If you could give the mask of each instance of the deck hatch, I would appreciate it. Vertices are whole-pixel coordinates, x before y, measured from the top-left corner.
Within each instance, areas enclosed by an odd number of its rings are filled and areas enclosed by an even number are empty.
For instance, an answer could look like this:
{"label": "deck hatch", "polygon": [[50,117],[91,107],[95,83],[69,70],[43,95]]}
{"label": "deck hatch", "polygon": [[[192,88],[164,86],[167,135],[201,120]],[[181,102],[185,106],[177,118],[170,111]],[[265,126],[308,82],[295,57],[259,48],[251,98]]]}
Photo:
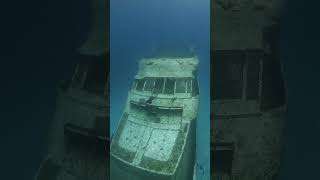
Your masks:
{"label": "deck hatch", "polygon": [[161,161],[168,161],[172,152],[176,139],[178,135],[178,131],[171,131],[158,129],[154,129],[156,130],[153,130],[150,138],[144,155],[150,158],[155,159]]}
{"label": "deck hatch", "polygon": [[145,129],[146,128],[130,121],[127,121],[124,127],[118,143],[120,147],[132,152],[136,152],[138,148],[140,141],[143,136]]}

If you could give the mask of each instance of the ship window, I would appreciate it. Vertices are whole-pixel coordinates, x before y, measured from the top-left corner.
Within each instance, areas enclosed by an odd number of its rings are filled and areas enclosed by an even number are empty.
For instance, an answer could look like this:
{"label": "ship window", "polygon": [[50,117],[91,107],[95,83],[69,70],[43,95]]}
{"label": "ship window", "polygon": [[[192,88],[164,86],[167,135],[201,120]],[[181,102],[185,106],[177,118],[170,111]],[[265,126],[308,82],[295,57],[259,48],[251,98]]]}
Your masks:
{"label": "ship window", "polygon": [[162,93],[164,84],[164,78],[156,78],[156,79],[154,87],[153,93],[157,94]]}
{"label": "ship window", "polygon": [[214,54],[213,67],[213,77],[211,78],[213,82],[213,100],[236,99],[242,99],[243,81],[243,67],[245,60],[245,55],[242,51],[234,50],[227,50],[225,51],[218,51]]}
{"label": "ship window", "polygon": [[132,89],[135,89],[137,84],[137,80],[135,79],[132,86]]}
{"label": "ship window", "polygon": [[187,81],[187,93],[191,93],[191,85],[192,81],[193,80],[189,79]]}
{"label": "ship window", "polygon": [[195,78],[192,82],[192,93],[193,91],[194,95],[198,95],[199,94],[199,90],[198,83],[196,79]]}
{"label": "ship window", "polygon": [[72,85],[73,88],[81,88],[82,80],[84,77],[84,72],[86,71],[86,67],[85,64],[81,63],[77,65],[73,78]]}
{"label": "ship window", "polygon": [[176,82],[176,93],[186,93],[186,79],[177,79]]}
{"label": "ship window", "polygon": [[164,90],[164,94],[174,94],[175,80],[172,78],[166,78],[165,86]]}
{"label": "ship window", "polygon": [[145,83],[145,80],[143,79],[138,79],[137,82],[136,90],[138,91],[142,91]]}
{"label": "ship window", "polygon": [[99,95],[103,95],[104,93],[107,81],[107,61],[103,59],[98,59],[94,61],[93,61],[88,64],[88,69],[85,82],[84,85],[84,89],[89,92],[92,93]]}
{"label": "ship window", "polygon": [[144,91],[148,91],[148,92],[152,91],[152,90],[155,80],[154,78],[147,78],[146,81],[145,88],[144,86]]}

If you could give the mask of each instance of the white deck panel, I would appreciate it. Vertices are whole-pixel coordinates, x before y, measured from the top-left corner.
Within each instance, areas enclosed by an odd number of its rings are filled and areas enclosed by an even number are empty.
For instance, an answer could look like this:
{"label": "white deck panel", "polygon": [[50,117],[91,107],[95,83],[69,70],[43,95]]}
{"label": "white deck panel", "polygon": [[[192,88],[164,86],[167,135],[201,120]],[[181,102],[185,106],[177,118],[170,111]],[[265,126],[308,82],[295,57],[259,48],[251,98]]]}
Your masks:
{"label": "white deck panel", "polygon": [[145,156],[154,159],[161,161],[168,161],[169,159],[178,136],[178,131],[169,130],[165,130],[155,129],[152,133],[146,149]]}
{"label": "white deck panel", "polygon": [[118,143],[120,147],[121,147],[132,152],[136,152],[138,148],[140,142],[143,136],[145,131],[145,127],[129,121],[127,121],[124,127]]}

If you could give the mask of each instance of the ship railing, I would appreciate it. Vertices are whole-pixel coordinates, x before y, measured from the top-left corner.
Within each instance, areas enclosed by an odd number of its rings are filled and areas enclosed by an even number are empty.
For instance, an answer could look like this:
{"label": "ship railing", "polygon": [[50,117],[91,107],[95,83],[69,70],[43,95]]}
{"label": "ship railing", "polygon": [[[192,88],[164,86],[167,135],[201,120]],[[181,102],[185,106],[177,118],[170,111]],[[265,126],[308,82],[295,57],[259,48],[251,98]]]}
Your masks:
{"label": "ship railing", "polygon": [[160,109],[176,110],[182,110],[182,107],[166,106],[162,106],[152,105],[145,102],[141,102],[133,101],[131,99],[130,104],[137,105],[144,107],[148,106]]}

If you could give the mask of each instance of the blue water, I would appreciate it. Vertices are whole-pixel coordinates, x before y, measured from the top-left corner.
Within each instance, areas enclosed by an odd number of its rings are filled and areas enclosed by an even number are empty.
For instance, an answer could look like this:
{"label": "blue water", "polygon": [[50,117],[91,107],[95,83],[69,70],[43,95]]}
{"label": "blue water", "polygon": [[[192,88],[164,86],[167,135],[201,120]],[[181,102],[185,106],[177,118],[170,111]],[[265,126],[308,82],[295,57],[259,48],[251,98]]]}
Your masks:
{"label": "blue water", "polygon": [[110,111],[111,113],[110,118],[111,134],[115,131],[126,101],[128,90],[132,83],[134,76],[138,70],[138,63],[141,58],[150,52],[152,48],[168,42],[184,42],[193,47],[200,61],[199,70],[200,100],[200,107],[197,132],[197,162],[199,166],[198,179],[209,179],[210,167],[209,163],[210,159],[210,122],[209,118],[210,114],[210,19],[210,0],[161,0],[157,1],[143,0],[138,1],[124,0],[111,0],[110,5],[110,53],[111,62],[110,83],[111,98],[110,101],[111,107]]}

